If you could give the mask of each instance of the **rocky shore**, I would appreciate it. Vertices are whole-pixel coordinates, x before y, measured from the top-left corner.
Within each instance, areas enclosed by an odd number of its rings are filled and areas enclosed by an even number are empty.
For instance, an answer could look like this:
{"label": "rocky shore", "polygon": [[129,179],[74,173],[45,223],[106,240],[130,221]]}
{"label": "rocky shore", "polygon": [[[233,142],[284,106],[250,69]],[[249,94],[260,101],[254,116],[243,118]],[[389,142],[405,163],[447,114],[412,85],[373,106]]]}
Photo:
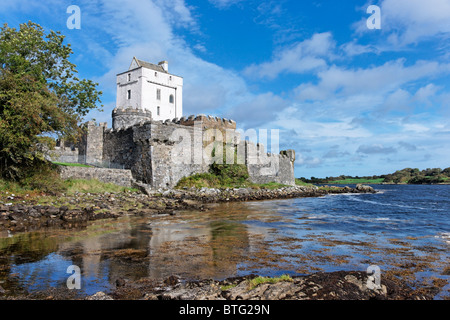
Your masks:
{"label": "rocky shore", "polygon": [[284,199],[304,197],[315,197],[324,196],[328,194],[357,193],[377,193],[372,187],[359,184],[354,188],[346,187],[332,187],[326,186],[322,187],[312,186],[300,186],[286,187],[275,189],[232,188],[222,189],[208,188],[179,190],[175,189],[163,191],[159,190],[154,191],[150,190],[143,190],[146,194],[153,195],[158,194],[170,199],[187,199],[199,201],[203,203],[238,201],[250,201],[267,200]]}
{"label": "rocky shore", "polygon": [[[74,290],[69,290],[62,288],[53,288],[42,291],[16,296],[8,296],[6,291],[0,289],[0,300],[157,300],[212,300],[216,301],[259,300],[273,301],[278,300],[432,300],[439,291],[439,287],[432,287],[413,289],[397,278],[382,277],[380,287],[370,288],[367,284],[372,281],[367,273],[359,271],[338,271],[334,272],[320,272],[309,275],[288,277],[288,279],[274,282],[269,281],[254,285],[251,281],[259,276],[253,275],[216,280],[208,279],[197,281],[185,281],[176,276],[171,276],[163,280],[144,278],[134,281],[123,279],[115,279],[116,287],[110,291],[106,292],[100,291],[92,295],[86,296],[80,295]],[[264,278],[270,280],[275,278]]]}
{"label": "rocky shore", "polygon": [[78,193],[74,195],[61,195],[57,197],[43,197],[33,200],[28,200],[17,197],[11,196],[11,203],[0,203],[0,231],[21,232],[55,227],[70,228],[84,226],[90,221],[101,219],[117,218],[126,215],[136,215],[175,214],[180,210],[207,210],[207,204],[220,202],[243,201],[252,201],[309,197],[316,197],[338,193],[375,193],[374,189],[369,186],[359,185],[355,188],[343,187],[330,187],[302,186],[286,187],[275,189],[256,189],[250,188],[230,189],[217,189],[209,188],[179,190],[175,189],[167,190],[147,190],[142,187],[142,193],[108,193],[100,194]]}
{"label": "rocky shore", "polygon": [[355,271],[346,272],[340,271],[328,273],[316,273],[311,275],[290,277],[286,280],[274,283],[268,282],[253,286],[251,280],[257,278],[256,274],[244,277],[230,278],[222,281],[208,280],[185,282],[174,275],[162,281],[156,281],[148,279],[144,279],[134,282],[128,282],[122,279],[116,281],[116,289],[110,293],[99,292],[86,298],[90,300],[182,300],[375,300],[432,300],[436,290],[431,287],[427,290],[415,291],[395,279],[382,278],[379,288],[370,289],[366,284],[371,281],[367,273]]}

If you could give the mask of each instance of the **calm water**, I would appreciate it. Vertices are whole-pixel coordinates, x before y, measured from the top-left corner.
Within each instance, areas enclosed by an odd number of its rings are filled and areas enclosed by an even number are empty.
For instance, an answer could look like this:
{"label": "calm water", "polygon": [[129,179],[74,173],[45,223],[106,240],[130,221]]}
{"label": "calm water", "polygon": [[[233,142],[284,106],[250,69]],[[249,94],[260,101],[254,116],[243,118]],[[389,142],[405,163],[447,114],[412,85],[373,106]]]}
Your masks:
{"label": "calm water", "polygon": [[418,286],[426,285],[437,278],[448,282],[436,299],[449,295],[450,251],[450,186],[408,186],[381,185],[374,187],[381,192],[374,194],[355,194],[333,195],[320,198],[305,198],[286,200],[214,205],[209,212],[182,212],[175,216],[162,216],[143,218],[125,218],[115,222],[95,222],[86,229],[77,231],[53,231],[0,235],[0,286],[14,294],[44,290],[51,287],[66,288],[67,266],[76,265],[82,269],[82,288],[78,293],[87,294],[111,290],[117,278],[134,280],[144,277],[163,278],[175,274],[187,279],[214,278],[218,279],[253,273],[273,276],[283,274],[307,274],[319,271],[354,270],[365,271],[369,265],[379,265],[383,273],[390,273]]}

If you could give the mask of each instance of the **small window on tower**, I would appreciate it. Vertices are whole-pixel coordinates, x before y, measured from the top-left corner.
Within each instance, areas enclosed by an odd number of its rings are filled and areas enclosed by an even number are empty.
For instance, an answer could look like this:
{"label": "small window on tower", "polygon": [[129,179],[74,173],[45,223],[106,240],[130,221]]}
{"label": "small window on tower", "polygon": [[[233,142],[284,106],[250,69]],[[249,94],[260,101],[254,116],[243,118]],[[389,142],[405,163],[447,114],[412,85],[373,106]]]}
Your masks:
{"label": "small window on tower", "polygon": [[131,98],[131,90],[128,90],[127,93],[127,99],[130,100]]}
{"label": "small window on tower", "polygon": [[131,81],[131,74],[128,74],[127,76],[127,80],[130,81]]}
{"label": "small window on tower", "polygon": [[170,95],[169,99],[169,103],[173,104],[174,102],[174,96],[172,95]]}
{"label": "small window on tower", "polygon": [[157,115],[160,116],[160,108],[158,105],[157,110]]}
{"label": "small window on tower", "polygon": [[159,89],[158,88],[156,93],[157,95],[157,100],[161,100],[161,90]]}
{"label": "small window on tower", "polygon": [[157,71],[156,73],[155,71],[155,77],[159,76],[158,75]]}

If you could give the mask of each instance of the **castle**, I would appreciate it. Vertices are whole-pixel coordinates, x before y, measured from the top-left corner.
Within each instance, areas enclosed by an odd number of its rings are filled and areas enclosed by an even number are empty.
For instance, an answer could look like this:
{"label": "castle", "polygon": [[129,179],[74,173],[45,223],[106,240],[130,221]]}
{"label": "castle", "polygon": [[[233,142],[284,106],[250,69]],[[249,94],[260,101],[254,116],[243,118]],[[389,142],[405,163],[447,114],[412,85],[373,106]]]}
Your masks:
{"label": "castle", "polygon": [[241,135],[236,128],[236,122],[228,119],[202,115],[185,117],[182,114],[182,100],[183,78],[168,73],[168,64],[165,60],[156,65],[133,58],[129,70],[117,75],[117,106],[112,112],[112,128],[107,128],[107,123],[96,124],[93,120],[86,123],[83,136],[77,145],[70,148],[63,143],[57,146],[56,151],[60,161],[84,163],[96,166],[131,170],[133,179],[152,188],[173,188],[181,178],[195,174],[208,172],[211,163],[223,159],[222,155],[228,154],[228,148],[217,155],[218,146],[226,146],[236,150],[240,161],[247,166],[250,180],[255,183],[275,182],[295,186],[294,170],[295,152],[291,150],[282,151],[278,154],[266,153],[262,144],[257,144],[241,139]]}

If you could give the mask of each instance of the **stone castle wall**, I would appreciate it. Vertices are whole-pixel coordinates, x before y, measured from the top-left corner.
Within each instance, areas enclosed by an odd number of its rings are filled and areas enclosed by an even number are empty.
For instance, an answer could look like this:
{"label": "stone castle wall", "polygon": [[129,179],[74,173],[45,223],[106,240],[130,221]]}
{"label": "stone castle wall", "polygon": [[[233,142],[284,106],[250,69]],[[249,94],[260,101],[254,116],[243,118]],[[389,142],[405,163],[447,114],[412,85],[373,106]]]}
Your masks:
{"label": "stone castle wall", "polygon": [[90,180],[95,179],[105,183],[110,183],[126,187],[131,187],[133,178],[131,170],[108,169],[100,168],[73,167],[72,167],[60,166],[60,175],[62,179],[81,179]]}
{"label": "stone castle wall", "polygon": [[125,109],[115,108],[112,113],[112,126],[114,130],[125,129],[141,122],[146,122],[152,120],[152,115],[150,111],[146,110],[129,108]]}
{"label": "stone castle wall", "polygon": [[[175,186],[181,178],[195,174],[208,172],[210,165],[213,161],[213,150],[219,146],[223,146],[221,141],[214,145],[218,133],[239,142],[239,135],[236,131],[236,123],[230,120],[201,115],[196,117],[192,116],[185,118],[162,121],[156,121],[140,118],[140,112],[133,113],[128,110],[115,110],[115,117],[127,116],[128,122],[124,120],[117,128],[107,129],[105,124],[96,125],[91,122],[87,123],[87,130],[79,149],[81,154],[80,158],[87,159],[89,164],[102,163],[113,164],[118,167],[130,170],[135,180],[149,185],[153,188],[170,188]],[[257,146],[247,141],[241,141],[239,150],[243,151],[242,160],[247,166],[249,172],[250,180],[255,183],[277,182],[288,185],[295,185],[294,168],[295,152],[291,150],[282,152],[278,154],[269,154],[265,153],[263,146]],[[138,115],[133,118],[129,115]]]}

